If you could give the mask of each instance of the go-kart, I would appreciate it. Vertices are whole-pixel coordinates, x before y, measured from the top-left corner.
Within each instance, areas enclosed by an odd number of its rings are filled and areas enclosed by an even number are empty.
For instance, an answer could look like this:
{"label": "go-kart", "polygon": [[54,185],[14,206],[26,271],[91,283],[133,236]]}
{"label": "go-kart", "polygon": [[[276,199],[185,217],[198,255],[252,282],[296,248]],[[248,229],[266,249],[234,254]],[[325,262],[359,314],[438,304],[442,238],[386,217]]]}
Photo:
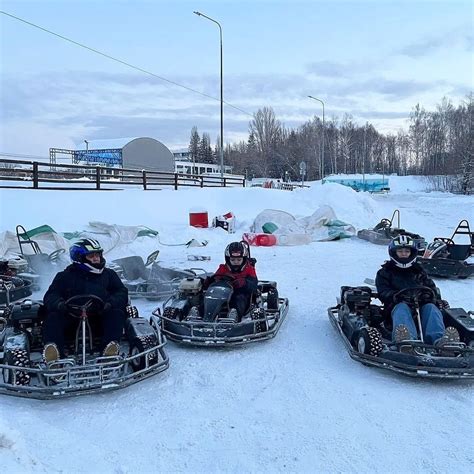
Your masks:
{"label": "go-kart", "polygon": [[112,261],[110,267],[117,273],[128,290],[129,295],[133,298],[141,297],[150,300],[161,300],[167,298],[176,292],[180,282],[183,278],[196,276],[198,272],[201,273],[201,269],[189,269],[183,270],[164,267],[160,266],[156,261],[159,252],[158,250],[149,255],[146,262],[139,256],[130,256],[117,259]]}
{"label": "go-kart", "polygon": [[42,337],[45,314],[45,308],[40,301],[25,300],[8,305],[0,319],[0,370],[4,379],[0,383],[0,394],[20,396],[41,399],[58,398],[112,390],[127,386],[165,370],[170,363],[164,348],[166,341],[159,328],[159,320],[155,317],[151,317],[150,321],[140,317],[135,307],[128,306],[124,332],[119,342],[120,348],[118,356],[104,356],[98,349],[101,331],[99,318],[105,303],[95,295],[78,295],[66,300],[67,315],[78,320],[66,334],[65,357],[48,363],[43,360],[43,346],[45,342]]}
{"label": "go-kart", "polygon": [[[471,231],[467,220],[461,220],[450,238],[436,237],[427,247],[422,257],[418,258],[418,262],[422,266],[429,276],[445,278],[459,278],[463,279],[474,275],[474,263],[467,260],[474,255],[474,232]],[[461,236],[466,236],[469,243],[463,243],[455,242]]]}
{"label": "go-kart", "polygon": [[[383,218],[373,229],[363,229],[357,232],[357,237],[375,244],[382,245],[388,245],[391,241],[394,238],[401,234],[408,235],[413,239],[420,255],[423,253],[426,246],[426,240],[418,234],[406,231],[406,230],[400,227],[400,212],[397,208],[393,213],[391,219]],[[397,226],[393,228],[394,221],[397,216]]]}
{"label": "go-kart", "polygon": [[161,325],[163,332],[170,340],[191,345],[210,346],[230,346],[268,339],[275,336],[287,314],[289,304],[288,299],[279,297],[276,282],[270,281],[259,281],[256,294],[252,295],[249,306],[242,316],[236,314],[232,318],[229,305],[233,293],[232,280],[225,278],[211,283],[207,289],[203,289],[203,278],[197,277],[190,277],[182,280],[177,291],[164,302],[162,309],[158,308],[152,313],[161,319]]}
{"label": "go-kart", "polygon": [[433,289],[426,287],[408,288],[400,291],[394,297],[396,302],[404,301],[412,308],[421,339],[396,342],[391,341],[391,319],[382,306],[374,302],[378,295],[368,286],[351,287],[342,286],[337,306],[328,308],[329,319],[340,335],[351,358],[369,366],[375,366],[411,376],[418,377],[456,379],[467,379],[474,378],[474,323],[473,312],[467,312],[461,308],[446,308],[441,310],[446,328],[451,326],[457,329],[460,335],[460,342],[451,342],[439,346],[428,344],[423,341],[419,312],[421,295],[433,293]]}
{"label": "go-kart", "polygon": [[9,305],[10,303],[27,297],[32,294],[32,285],[31,281],[19,277],[0,274],[0,307]]}
{"label": "go-kart", "polygon": [[[25,264],[22,270],[17,272],[17,276],[28,279],[39,289],[39,281],[44,277],[51,277],[66,267],[69,262],[64,248],[59,248],[48,254],[42,251],[37,241],[35,241],[22,225],[16,225],[16,232],[20,253],[15,257],[19,260],[23,260]],[[25,247],[30,250],[25,250]]]}

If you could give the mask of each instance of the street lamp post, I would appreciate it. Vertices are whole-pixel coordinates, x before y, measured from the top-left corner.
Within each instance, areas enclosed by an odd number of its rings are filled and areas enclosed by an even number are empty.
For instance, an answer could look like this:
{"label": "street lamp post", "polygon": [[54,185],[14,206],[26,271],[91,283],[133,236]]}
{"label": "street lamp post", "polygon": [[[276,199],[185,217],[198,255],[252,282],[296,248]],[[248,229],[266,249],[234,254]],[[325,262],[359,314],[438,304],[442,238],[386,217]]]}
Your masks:
{"label": "street lamp post", "polygon": [[223,179],[224,173],[224,161],[223,138],[224,129],[223,122],[223,49],[222,32],[222,28],[219,22],[200,12],[194,11],[193,13],[199,16],[201,16],[209,20],[218,25],[220,33],[220,161],[221,175],[221,179]]}
{"label": "street lamp post", "polygon": [[84,141],[86,145],[86,159],[87,163],[89,163],[88,150],[89,142],[86,140],[84,140]]}
{"label": "street lamp post", "polygon": [[323,126],[322,141],[321,164],[321,180],[323,180],[324,176],[324,160],[325,138],[325,107],[324,103],[321,99],[308,95],[308,97],[314,100],[319,101],[322,105],[322,122]]}

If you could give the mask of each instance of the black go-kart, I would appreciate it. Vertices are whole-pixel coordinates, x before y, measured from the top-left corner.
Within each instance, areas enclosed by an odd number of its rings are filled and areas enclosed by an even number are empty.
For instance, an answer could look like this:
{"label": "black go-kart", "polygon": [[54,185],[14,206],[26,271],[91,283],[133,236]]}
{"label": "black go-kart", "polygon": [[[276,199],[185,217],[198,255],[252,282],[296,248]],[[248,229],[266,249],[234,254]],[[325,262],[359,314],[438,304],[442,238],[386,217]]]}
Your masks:
{"label": "black go-kart", "polygon": [[251,297],[251,303],[244,315],[240,317],[236,314],[230,318],[229,304],[233,291],[232,282],[224,278],[210,284],[206,290],[202,289],[203,279],[198,277],[189,277],[181,281],[179,288],[163,305],[162,309],[158,308],[152,313],[161,319],[161,325],[163,332],[170,340],[191,345],[204,346],[228,346],[242,344],[269,339],[275,336],[287,314],[289,305],[288,299],[279,297],[276,282],[270,281],[258,281],[258,291]]}
{"label": "black go-kart", "polygon": [[159,318],[151,317],[149,321],[139,316],[136,308],[128,305],[124,334],[119,342],[120,348],[118,356],[104,356],[97,350],[100,343],[100,325],[97,317],[103,309],[104,303],[101,299],[93,295],[79,295],[69,299],[66,303],[68,314],[77,319],[77,324],[66,336],[66,346],[65,351],[69,354],[63,358],[47,363],[43,359],[42,327],[45,314],[45,308],[40,301],[26,300],[9,305],[0,317],[0,394],[11,395],[40,399],[52,399],[107,391],[124,387],[145,379],[166,369],[169,365],[169,360],[164,348],[167,339],[161,334]]}
{"label": "black go-kart", "polygon": [[[418,234],[406,231],[406,230],[400,227],[400,212],[397,208],[390,219],[384,218],[372,229],[363,229],[357,232],[357,237],[375,244],[382,245],[387,245],[396,237],[401,234],[408,235],[413,239],[418,250],[419,254],[423,254],[427,244],[424,238]],[[397,226],[393,228],[394,221],[397,216]]]}
{"label": "black go-kart", "polygon": [[[422,266],[429,276],[443,278],[457,278],[464,279],[474,275],[474,263],[467,260],[474,255],[474,232],[471,231],[467,220],[461,220],[450,238],[436,237],[427,247],[422,257],[418,257],[418,262]],[[455,241],[463,238],[464,235],[464,240],[469,242],[460,243]]]}
{"label": "black go-kart", "polygon": [[144,298],[151,301],[162,300],[167,298],[176,292],[182,279],[188,277],[193,277],[201,273],[205,273],[202,269],[185,269],[185,270],[170,268],[161,266],[156,261],[159,251],[159,249],[148,256],[146,262],[139,256],[130,256],[117,259],[112,261],[109,267],[117,273],[128,290],[130,297],[135,298]]}
{"label": "black go-kart", "polygon": [[0,273],[0,307],[9,305],[12,302],[22,299],[26,298],[32,294],[32,284],[29,280],[22,278],[14,276],[6,275]]}
{"label": "black go-kart", "polygon": [[[369,287],[365,286],[354,287],[342,286],[337,306],[328,308],[329,319],[340,335],[351,358],[369,366],[375,366],[415,377],[450,379],[474,379],[474,323],[473,312],[467,312],[461,308],[442,309],[445,327],[451,326],[457,329],[460,335],[460,342],[453,342],[438,346],[427,344],[421,339],[398,342],[391,342],[391,319],[382,306],[374,302],[378,295]],[[434,291],[424,286],[402,290],[396,294],[396,301],[406,301],[414,311],[419,334],[421,325],[419,317],[419,296]]]}

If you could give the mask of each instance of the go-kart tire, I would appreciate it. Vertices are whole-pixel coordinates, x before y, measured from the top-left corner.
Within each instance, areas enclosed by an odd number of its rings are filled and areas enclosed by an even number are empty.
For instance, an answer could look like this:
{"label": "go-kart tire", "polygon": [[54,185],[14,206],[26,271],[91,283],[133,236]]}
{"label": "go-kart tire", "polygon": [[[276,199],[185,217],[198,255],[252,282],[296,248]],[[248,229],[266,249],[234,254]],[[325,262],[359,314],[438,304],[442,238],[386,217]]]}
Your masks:
{"label": "go-kart tire", "polygon": [[[137,337],[130,343],[130,357],[138,354],[157,345],[156,342],[155,337],[149,336],[143,336]],[[146,367],[146,362],[145,357],[148,357],[148,366],[154,365],[158,362],[156,353],[150,352],[148,355],[133,359],[130,363],[134,372],[142,370]]]}
{"label": "go-kart tire", "polygon": [[383,348],[382,343],[382,336],[379,330],[372,327],[362,328],[358,333],[355,338],[355,347],[360,353],[376,357],[381,353]]}
{"label": "go-kart tire", "polygon": [[181,310],[177,308],[171,307],[165,307],[163,311],[163,317],[180,321],[183,319],[183,314]]}
{"label": "go-kart tire", "polygon": [[[255,309],[251,311],[251,319],[256,320],[263,318],[265,314],[265,312],[263,308],[258,308],[258,311]],[[266,321],[261,321],[257,323],[256,324],[256,333],[265,332],[268,330],[267,323]]]}
{"label": "go-kart tire", "polygon": [[133,318],[137,318],[139,317],[139,313],[137,308],[138,307],[129,305],[126,308],[127,317]]}
{"label": "go-kart tire", "polygon": [[[30,367],[30,361],[28,351],[24,349],[13,349],[15,350],[8,351],[5,357],[4,361],[6,365],[10,365],[15,366],[20,368],[22,367],[26,368]],[[9,384],[13,384],[14,379],[16,375],[15,385],[20,386],[24,386],[29,385],[31,377],[29,373],[21,370],[17,370],[3,369],[3,378],[5,383]]]}
{"label": "go-kart tire", "polygon": [[278,310],[279,302],[279,298],[278,291],[276,288],[272,288],[268,291],[267,298],[267,309],[272,310]]}

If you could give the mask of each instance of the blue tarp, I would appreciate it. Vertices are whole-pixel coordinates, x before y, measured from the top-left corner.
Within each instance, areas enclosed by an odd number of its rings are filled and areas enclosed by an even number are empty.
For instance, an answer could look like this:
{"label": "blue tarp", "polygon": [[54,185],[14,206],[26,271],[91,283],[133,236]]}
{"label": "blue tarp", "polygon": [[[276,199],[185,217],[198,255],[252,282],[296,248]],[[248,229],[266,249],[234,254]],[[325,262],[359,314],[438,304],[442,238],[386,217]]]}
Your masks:
{"label": "blue tarp", "polygon": [[384,179],[380,178],[370,178],[364,179],[350,178],[328,177],[323,180],[323,183],[327,182],[336,183],[346,186],[350,187],[356,191],[381,192],[385,191],[389,191],[389,182],[388,178]]}

